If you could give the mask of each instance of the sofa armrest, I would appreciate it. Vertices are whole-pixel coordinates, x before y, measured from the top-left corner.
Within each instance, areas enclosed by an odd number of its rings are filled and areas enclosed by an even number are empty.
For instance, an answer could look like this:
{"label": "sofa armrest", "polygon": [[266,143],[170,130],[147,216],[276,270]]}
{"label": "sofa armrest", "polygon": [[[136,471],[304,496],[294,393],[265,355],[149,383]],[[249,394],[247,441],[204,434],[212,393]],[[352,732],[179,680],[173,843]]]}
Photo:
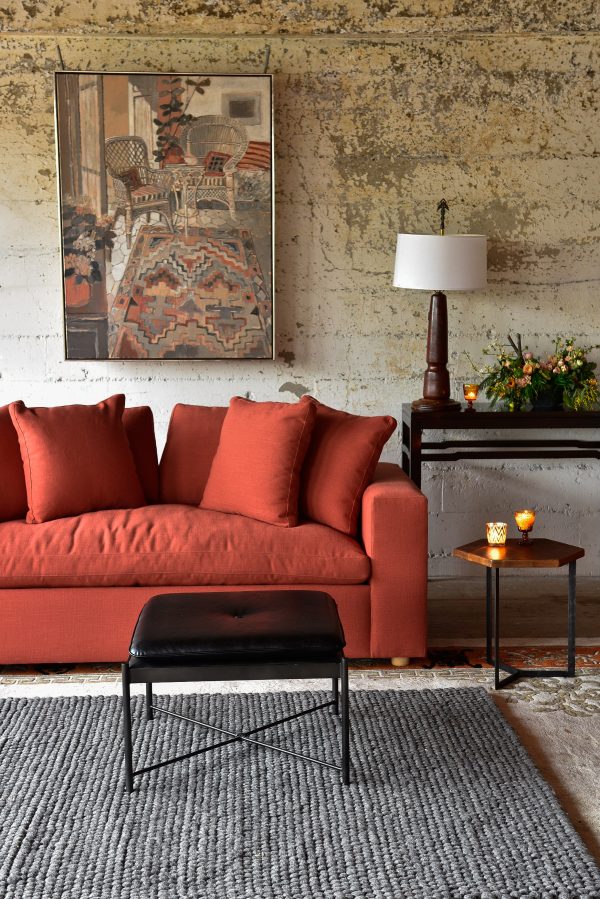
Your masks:
{"label": "sofa armrest", "polygon": [[426,655],[427,639],[427,566],[428,554],[427,499],[397,464],[379,463],[374,480],[364,493],[362,507],[362,542],[371,561],[370,597],[371,609],[371,657],[417,657]]}

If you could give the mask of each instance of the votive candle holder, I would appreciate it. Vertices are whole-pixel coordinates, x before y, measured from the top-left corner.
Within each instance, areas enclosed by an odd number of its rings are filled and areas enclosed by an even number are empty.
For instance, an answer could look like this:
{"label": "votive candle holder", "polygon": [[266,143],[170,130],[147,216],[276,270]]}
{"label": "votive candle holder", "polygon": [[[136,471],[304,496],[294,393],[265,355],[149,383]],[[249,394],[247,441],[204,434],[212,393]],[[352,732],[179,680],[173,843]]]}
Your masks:
{"label": "votive candle holder", "polygon": [[535,522],[535,511],[530,509],[523,509],[515,512],[514,517],[518,528],[521,533],[521,538],[520,543],[524,545],[529,542],[529,533],[532,529]]}
{"label": "votive candle holder", "polygon": [[464,397],[467,402],[467,411],[474,411],[473,407],[473,403],[477,400],[479,389],[479,384],[463,384],[463,393]]}
{"label": "votive candle holder", "polygon": [[505,546],[507,535],[507,522],[488,522],[486,525],[486,532],[488,545],[493,546]]}

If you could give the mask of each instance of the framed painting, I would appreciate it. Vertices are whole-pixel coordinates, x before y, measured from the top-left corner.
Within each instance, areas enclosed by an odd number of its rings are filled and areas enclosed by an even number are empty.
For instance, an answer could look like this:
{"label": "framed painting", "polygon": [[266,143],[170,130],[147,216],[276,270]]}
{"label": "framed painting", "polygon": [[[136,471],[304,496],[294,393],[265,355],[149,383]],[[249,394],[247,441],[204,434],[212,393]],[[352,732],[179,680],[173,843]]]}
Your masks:
{"label": "framed painting", "polygon": [[154,74],[150,73],[118,73],[56,72],[56,112],[65,322],[65,353],[67,359],[197,360],[268,359],[274,358],[272,84],[271,75]]}

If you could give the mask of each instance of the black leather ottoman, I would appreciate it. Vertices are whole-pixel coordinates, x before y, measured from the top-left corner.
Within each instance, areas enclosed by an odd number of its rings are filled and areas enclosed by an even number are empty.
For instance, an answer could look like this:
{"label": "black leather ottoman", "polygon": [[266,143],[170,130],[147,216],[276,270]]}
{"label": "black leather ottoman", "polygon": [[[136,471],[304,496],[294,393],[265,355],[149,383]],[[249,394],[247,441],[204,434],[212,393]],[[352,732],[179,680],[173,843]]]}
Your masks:
{"label": "black leather ottoman", "polygon": [[[303,590],[283,591],[256,590],[241,592],[201,592],[156,595],[148,601],[141,612],[133,634],[128,662],[122,665],[123,725],[126,789],[132,793],[134,777],[227,744],[240,741],[267,748],[328,767],[340,772],[344,784],[349,784],[349,703],[347,662],[343,655],[345,640],[334,599],[324,592]],[[226,736],[226,741],[134,771],[132,755],[130,683],[146,683],[146,718],[152,720],[155,712],[170,715],[175,714],[154,704],[151,684],[159,682],[257,680],[279,678],[332,678],[332,700],[242,733],[237,733],[193,719],[185,719]],[[258,740],[251,735],[275,725],[327,707],[341,716],[341,762],[339,766]]]}

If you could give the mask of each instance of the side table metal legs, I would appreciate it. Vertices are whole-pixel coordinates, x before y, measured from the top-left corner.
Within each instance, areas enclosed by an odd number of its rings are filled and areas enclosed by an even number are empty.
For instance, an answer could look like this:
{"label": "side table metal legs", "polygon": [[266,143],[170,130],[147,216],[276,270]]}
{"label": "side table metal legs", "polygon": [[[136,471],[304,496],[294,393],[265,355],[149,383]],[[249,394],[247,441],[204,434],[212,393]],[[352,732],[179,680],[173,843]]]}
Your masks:
{"label": "side table metal legs", "polygon": [[[575,677],[576,610],[576,561],[569,562],[568,585],[568,622],[567,669],[519,669],[500,661],[500,568],[486,568],[486,661],[494,666],[494,685],[496,690],[507,686],[519,678],[560,677]],[[508,676],[500,679],[500,671],[506,672]]]}
{"label": "side table metal legs", "polygon": [[568,584],[568,669],[567,673],[569,677],[575,677],[575,652],[576,630],[576,562],[569,563]]}

